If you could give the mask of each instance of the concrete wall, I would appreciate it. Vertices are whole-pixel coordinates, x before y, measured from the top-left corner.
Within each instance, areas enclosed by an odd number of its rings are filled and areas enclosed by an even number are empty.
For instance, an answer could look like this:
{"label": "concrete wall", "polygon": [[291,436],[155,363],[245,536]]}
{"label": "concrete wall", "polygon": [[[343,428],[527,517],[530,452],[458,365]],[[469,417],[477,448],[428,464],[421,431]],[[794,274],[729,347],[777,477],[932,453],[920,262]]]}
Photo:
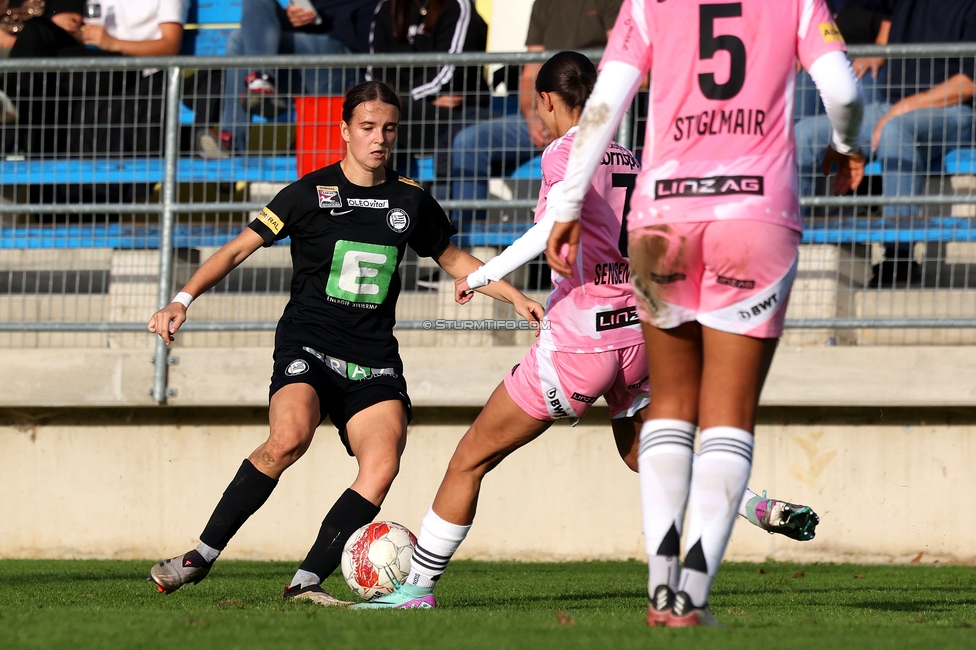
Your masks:
{"label": "concrete wall", "polygon": [[[162,558],[192,548],[217,499],[245,455],[267,435],[263,409],[123,411],[0,411],[0,473],[3,477],[0,504],[0,557]],[[740,520],[728,552],[730,560],[764,560],[908,562],[922,554],[922,562],[975,562],[974,525],[964,510],[976,497],[970,470],[976,461],[976,428],[970,411],[959,425],[960,413],[877,412],[858,423],[838,423],[836,416],[819,411],[783,410],[767,413],[757,432],[757,449],[751,485],[754,489],[812,505],[823,517],[817,539],[807,544],[769,535]],[[459,555],[476,558],[559,559],[643,557],[637,481],[616,456],[603,408],[577,427],[559,425],[502,464],[486,481],[477,522]],[[348,458],[330,426],[326,425],[306,456],[287,473],[267,504],[244,528],[227,550],[226,557],[261,559],[301,559],[314,538],[322,516],[355,475],[355,462]],[[420,409],[410,432],[402,472],[380,516],[416,529],[431,501],[452,450],[474,413],[464,409]]]}
{"label": "concrete wall", "polygon": [[[266,437],[266,394],[271,355],[268,349],[182,350],[170,382],[180,392],[167,407],[154,407],[148,395],[152,371],[147,350],[4,350],[0,362],[0,557],[168,557],[193,545],[215,502],[244,457]],[[973,562],[976,527],[964,510],[976,497],[970,469],[976,464],[976,350],[969,348],[827,348],[784,348],[778,356],[766,391],[751,485],[755,490],[813,506],[824,519],[815,542],[802,544],[739,525],[728,553],[731,559],[752,559],[907,562],[921,555],[921,561]],[[487,481],[476,526],[461,552],[467,558],[622,558],[642,556],[637,482],[616,456],[604,408],[599,407],[576,428],[561,424],[504,463]],[[406,348],[403,355],[417,411],[399,478],[381,515],[416,529],[433,496],[453,448],[502,374],[522,356],[520,348]],[[328,507],[355,475],[355,462],[346,455],[328,423],[305,458],[286,473],[278,490],[228,549],[227,557],[298,559],[303,555]]]}

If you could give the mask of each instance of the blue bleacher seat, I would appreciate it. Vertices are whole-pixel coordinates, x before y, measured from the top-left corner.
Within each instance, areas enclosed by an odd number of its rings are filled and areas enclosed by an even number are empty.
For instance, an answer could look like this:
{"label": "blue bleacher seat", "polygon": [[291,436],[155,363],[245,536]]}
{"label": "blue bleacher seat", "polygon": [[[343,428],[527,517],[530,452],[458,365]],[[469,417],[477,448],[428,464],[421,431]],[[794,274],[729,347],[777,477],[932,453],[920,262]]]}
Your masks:
{"label": "blue bleacher seat", "polygon": [[976,174],[976,150],[972,149],[958,149],[949,152],[946,156],[944,162],[946,172],[950,174]]}
{"label": "blue bleacher seat", "polygon": [[[87,183],[147,183],[162,182],[164,173],[164,160],[160,158],[134,158],[129,160],[109,159],[74,159],[6,161],[0,162],[0,185],[31,185]],[[285,183],[297,180],[296,158],[292,156],[242,156],[219,160],[208,160],[186,157],[180,159],[177,168],[177,181],[182,182],[200,182],[259,181]]]}
{"label": "blue bleacher seat", "polygon": [[541,161],[541,156],[532,159],[523,164],[511,174],[511,179],[532,180],[541,180],[542,176]]}

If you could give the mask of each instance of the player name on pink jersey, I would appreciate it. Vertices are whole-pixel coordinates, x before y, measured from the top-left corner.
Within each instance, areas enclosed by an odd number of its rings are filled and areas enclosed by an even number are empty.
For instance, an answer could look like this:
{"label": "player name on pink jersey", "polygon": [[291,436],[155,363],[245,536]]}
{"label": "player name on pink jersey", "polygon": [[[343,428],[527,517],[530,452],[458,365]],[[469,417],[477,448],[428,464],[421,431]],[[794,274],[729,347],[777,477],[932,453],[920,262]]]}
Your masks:
{"label": "player name on pink jersey", "polygon": [[759,109],[739,109],[718,110],[714,109],[694,115],[677,118],[674,123],[674,140],[679,141],[697,137],[734,134],[766,136],[763,126],[766,118],[765,110]]}

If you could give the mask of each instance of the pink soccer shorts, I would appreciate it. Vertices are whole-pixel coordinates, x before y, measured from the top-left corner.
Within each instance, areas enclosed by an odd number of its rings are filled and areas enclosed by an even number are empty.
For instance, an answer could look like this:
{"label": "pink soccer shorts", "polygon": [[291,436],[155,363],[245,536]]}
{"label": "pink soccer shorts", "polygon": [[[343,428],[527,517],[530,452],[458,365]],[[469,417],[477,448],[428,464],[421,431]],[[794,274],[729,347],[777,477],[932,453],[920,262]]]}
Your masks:
{"label": "pink soccer shorts", "polygon": [[611,419],[631,417],[649,403],[649,387],[646,355],[644,345],[638,345],[603,352],[575,353],[552,351],[541,348],[537,342],[505,378],[504,383],[509,394],[524,412],[541,421],[582,417],[596,401],[599,396],[604,396],[609,406]]}
{"label": "pink soccer shorts", "polygon": [[782,333],[788,299],[797,268],[800,233],[793,229],[768,222],[738,219],[722,221],[703,221],[665,224],[632,230],[628,236],[633,288],[641,320],[660,329],[669,329],[686,322],[696,321],[716,330],[758,338],[778,338]]}

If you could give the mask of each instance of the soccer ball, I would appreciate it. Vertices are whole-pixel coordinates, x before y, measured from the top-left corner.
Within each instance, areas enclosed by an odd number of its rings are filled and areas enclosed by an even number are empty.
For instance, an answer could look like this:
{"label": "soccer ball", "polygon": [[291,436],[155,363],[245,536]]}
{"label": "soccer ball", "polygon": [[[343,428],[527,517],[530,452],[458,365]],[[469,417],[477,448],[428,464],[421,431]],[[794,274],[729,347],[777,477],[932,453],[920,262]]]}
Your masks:
{"label": "soccer ball", "polygon": [[341,558],[341,568],[345,580],[353,592],[365,600],[371,600],[379,596],[391,593],[405,579],[409,572],[412,553],[417,541],[415,536],[405,527],[394,522],[373,522],[362,527],[352,534],[344,546]]}

